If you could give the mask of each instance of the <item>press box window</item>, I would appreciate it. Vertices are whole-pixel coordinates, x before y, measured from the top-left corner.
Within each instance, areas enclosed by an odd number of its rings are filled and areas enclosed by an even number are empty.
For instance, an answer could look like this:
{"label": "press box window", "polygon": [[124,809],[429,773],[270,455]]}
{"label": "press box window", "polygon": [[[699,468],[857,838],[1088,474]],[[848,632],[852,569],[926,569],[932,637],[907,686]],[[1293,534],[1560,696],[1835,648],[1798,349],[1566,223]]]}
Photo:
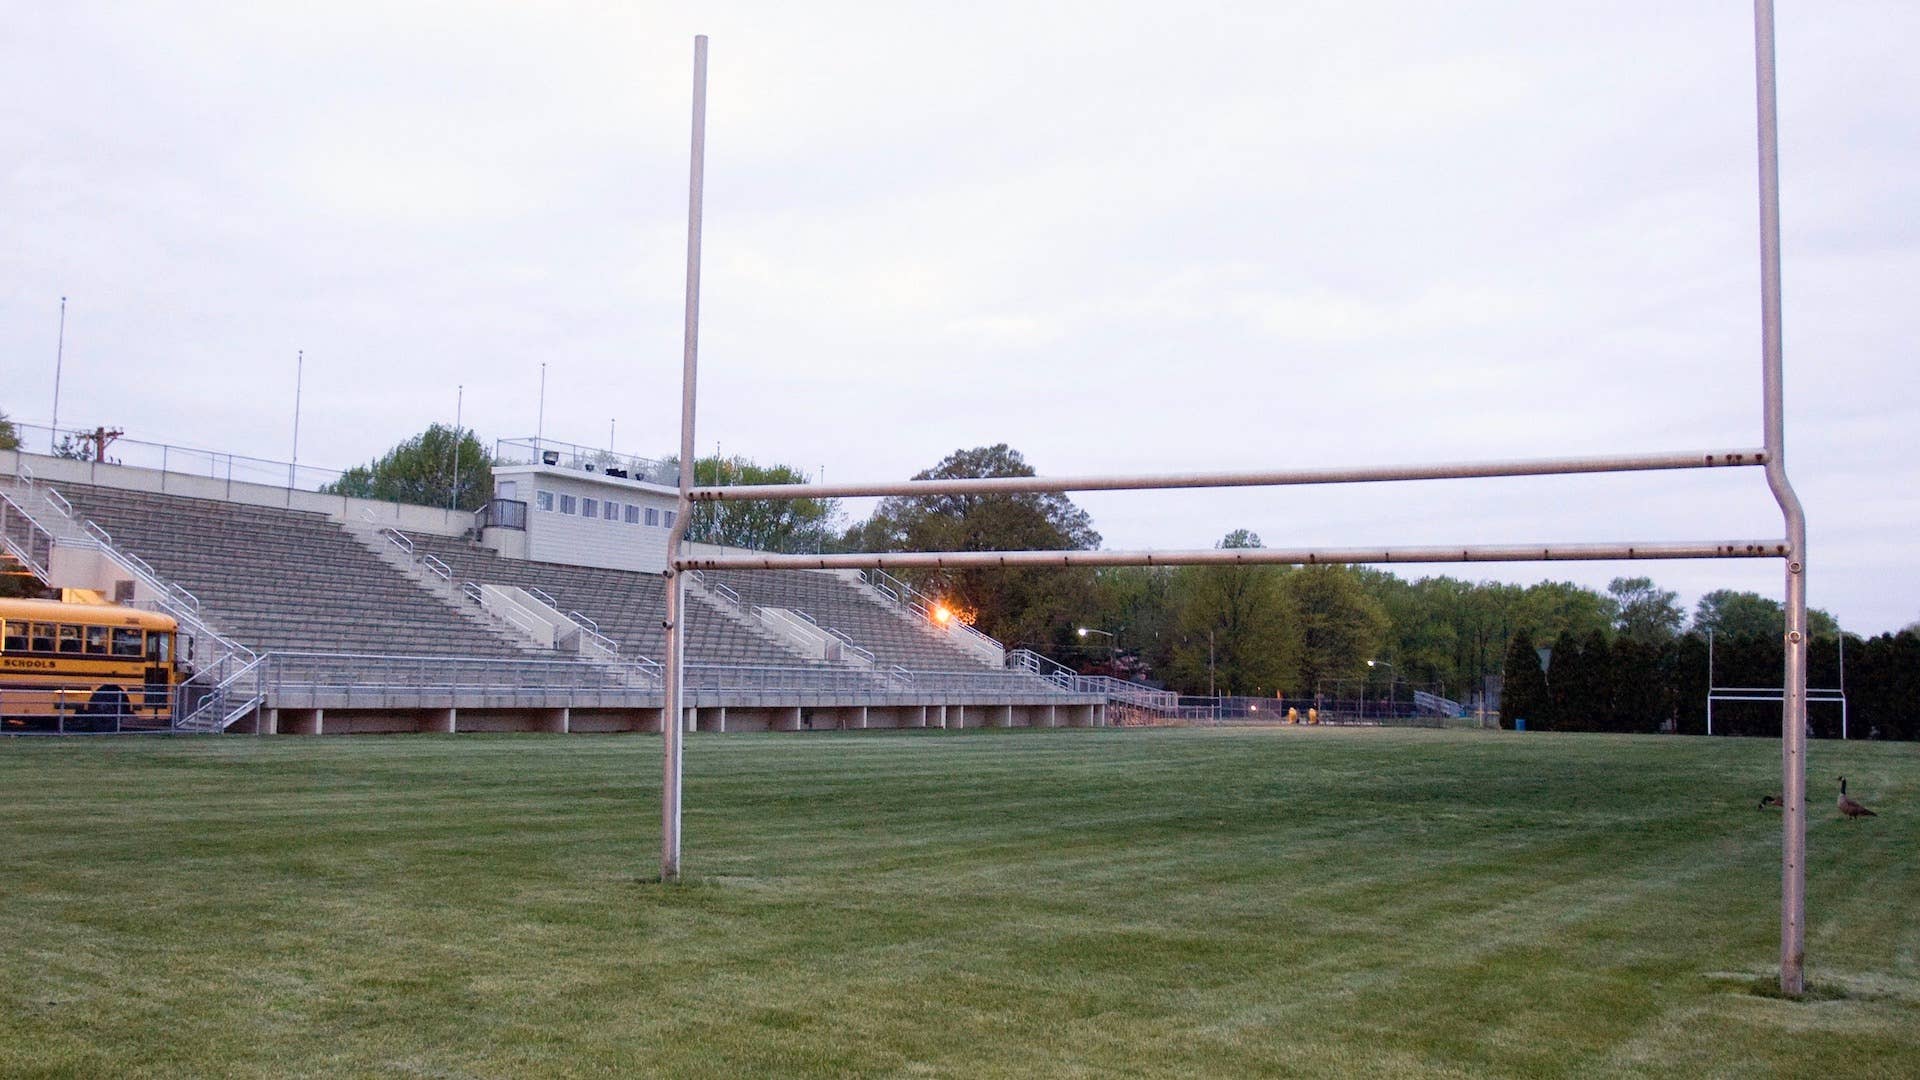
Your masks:
{"label": "press box window", "polygon": [[554,511],[554,496],[552,492],[538,489],[535,494],[535,505],[537,510],[549,512]]}
{"label": "press box window", "polygon": [[568,515],[574,515],[577,511],[577,497],[569,494],[560,494],[559,499],[560,513]]}
{"label": "press box window", "polygon": [[626,524],[639,524],[641,521],[641,507],[635,504],[627,504],[624,508]]}
{"label": "press box window", "polygon": [[590,518],[595,518],[599,516],[599,510],[598,499],[591,497],[584,497],[581,502],[581,512],[583,517]]}
{"label": "press box window", "polygon": [[618,520],[619,514],[620,504],[611,500],[607,500],[603,505],[603,519],[609,522],[614,522]]}
{"label": "press box window", "polygon": [[645,524],[649,526],[658,526],[660,523],[660,512],[658,508],[649,507],[645,511]]}

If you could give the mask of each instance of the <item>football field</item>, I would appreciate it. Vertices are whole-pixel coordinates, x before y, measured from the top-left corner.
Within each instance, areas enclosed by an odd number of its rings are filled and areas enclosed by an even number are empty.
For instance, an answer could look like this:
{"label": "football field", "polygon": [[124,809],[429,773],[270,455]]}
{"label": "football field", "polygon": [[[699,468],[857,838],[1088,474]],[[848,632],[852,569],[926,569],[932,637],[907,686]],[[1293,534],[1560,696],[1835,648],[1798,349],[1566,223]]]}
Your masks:
{"label": "football field", "polygon": [[[1920,745],[1814,742],[1810,748],[1808,999],[1776,997],[1780,815],[1755,803],[1778,790],[1779,744],[1764,740],[1380,730],[1196,729],[690,736],[683,884],[657,884],[659,738],[578,736],[0,740],[0,1076],[1191,1076],[1920,1075]],[[1831,808],[1839,773],[1879,818],[1845,822]]]}

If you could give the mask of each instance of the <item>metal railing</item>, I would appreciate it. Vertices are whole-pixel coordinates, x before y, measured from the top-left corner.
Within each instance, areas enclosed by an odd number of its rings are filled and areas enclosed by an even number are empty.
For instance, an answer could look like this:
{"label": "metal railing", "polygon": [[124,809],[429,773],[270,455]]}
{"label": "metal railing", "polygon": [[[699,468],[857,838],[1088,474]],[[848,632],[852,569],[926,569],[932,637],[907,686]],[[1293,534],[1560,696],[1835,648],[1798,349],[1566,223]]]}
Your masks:
{"label": "metal railing", "polygon": [[501,499],[497,498],[489,501],[475,512],[475,526],[483,530],[490,527],[523,530],[527,528],[528,505],[524,500]]}
{"label": "metal railing", "polygon": [[1179,694],[1108,677],[1083,675],[1030,650],[1020,649],[1007,653],[1008,669],[1025,672],[1048,681],[1071,693],[1100,695],[1111,702],[1121,702],[1142,709],[1169,714],[1179,706]]}
{"label": "metal railing", "polygon": [[8,553],[44,581],[50,577],[50,566],[55,537],[34,515],[16,501],[9,492],[0,491],[0,539]]}
{"label": "metal railing", "polygon": [[270,459],[117,436],[109,442],[106,462],[93,462],[90,440],[93,430],[70,428],[54,429],[40,424],[14,423],[23,452],[74,458],[77,467],[90,469],[98,463],[155,470],[163,475],[215,480],[230,485],[235,482],[314,491],[340,480],[342,471]]}
{"label": "metal railing", "polygon": [[612,475],[669,486],[677,484],[677,467],[659,460],[617,452],[606,448],[590,447],[563,441],[534,437],[496,439],[495,460],[496,465],[541,464],[606,474],[611,467]]}
{"label": "metal railing", "polygon": [[157,700],[149,701],[143,685],[134,684],[124,689],[94,686],[16,688],[0,688],[0,735],[28,735],[111,734],[135,732],[164,732],[170,730],[173,695],[156,693]]}
{"label": "metal railing", "polygon": [[981,656],[1006,654],[1005,646],[997,640],[979,631],[949,612],[949,617],[943,621],[938,614],[945,606],[922,593],[910,584],[876,567],[860,569],[861,579],[898,605],[924,618],[933,629],[959,635],[972,642],[972,651]]}

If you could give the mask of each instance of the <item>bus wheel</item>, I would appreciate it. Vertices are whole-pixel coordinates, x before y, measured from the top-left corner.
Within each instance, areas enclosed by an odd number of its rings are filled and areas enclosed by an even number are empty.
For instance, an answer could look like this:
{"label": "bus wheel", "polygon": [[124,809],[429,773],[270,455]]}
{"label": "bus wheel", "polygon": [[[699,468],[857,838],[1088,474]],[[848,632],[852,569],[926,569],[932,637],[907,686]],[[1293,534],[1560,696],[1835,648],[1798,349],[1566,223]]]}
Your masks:
{"label": "bus wheel", "polygon": [[129,714],[127,693],[121,688],[116,686],[105,686],[94,691],[83,711],[85,715],[95,718],[94,723],[88,725],[90,730],[114,730]]}

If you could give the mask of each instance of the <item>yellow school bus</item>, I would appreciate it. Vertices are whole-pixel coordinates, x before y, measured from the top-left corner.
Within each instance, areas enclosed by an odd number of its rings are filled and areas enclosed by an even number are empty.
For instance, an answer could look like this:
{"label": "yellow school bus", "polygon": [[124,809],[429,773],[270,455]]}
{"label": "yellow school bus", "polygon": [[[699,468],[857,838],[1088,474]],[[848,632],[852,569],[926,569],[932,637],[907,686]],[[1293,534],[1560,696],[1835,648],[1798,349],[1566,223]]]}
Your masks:
{"label": "yellow school bus", "polygon": [[69,603],[47,600],[0,599],[0,732],[108,731],[170,728],[179,669],[176,660],[177,621],[167,615],[119,606]]}

